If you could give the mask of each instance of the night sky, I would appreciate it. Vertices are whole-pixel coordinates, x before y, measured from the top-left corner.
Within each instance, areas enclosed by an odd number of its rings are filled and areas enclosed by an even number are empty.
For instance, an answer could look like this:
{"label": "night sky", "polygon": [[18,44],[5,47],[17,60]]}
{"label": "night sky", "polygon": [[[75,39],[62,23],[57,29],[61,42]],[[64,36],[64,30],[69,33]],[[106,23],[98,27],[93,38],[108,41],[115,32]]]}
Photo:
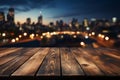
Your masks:
{"label": "night sky", "polygon": [[113,17],[120,17],[120,0],[0,0],[0,11],[4,11],[6,13],[8,12],[8,8],[10,7],[14,7],[15,9],[15,19],[16,23],[18,21],[23,22],[25,21],[27,17],[31,17],[32,21],[37,21],[37,17],[39,16],[41,10],[44,20],[44,24],[48,23],[48,22],[57,20],[62,19],[66,22],[69,22],[73,17],[78,18],[79,21],[81,21],[85,18],[91,19],[92,18],[104,18],[111,19]]}

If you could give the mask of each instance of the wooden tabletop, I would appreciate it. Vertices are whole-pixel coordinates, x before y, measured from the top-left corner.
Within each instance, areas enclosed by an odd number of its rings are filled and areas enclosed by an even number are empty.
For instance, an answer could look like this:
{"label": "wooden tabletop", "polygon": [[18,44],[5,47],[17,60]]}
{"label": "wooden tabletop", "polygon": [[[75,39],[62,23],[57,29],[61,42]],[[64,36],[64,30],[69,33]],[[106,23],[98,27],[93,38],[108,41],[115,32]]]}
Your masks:
{"label": "wooden tabletop", "polygon": [[37,48],[0,48],[0,76],[67,76],[90,76],[120,76],[120,54],[119,50],[108,48],[101,48],[103,47],[97,48],[75,48],[77,47],[69,48],[58,48],[52,47],[54,48],[46,47],[43,48],[41,47]]}

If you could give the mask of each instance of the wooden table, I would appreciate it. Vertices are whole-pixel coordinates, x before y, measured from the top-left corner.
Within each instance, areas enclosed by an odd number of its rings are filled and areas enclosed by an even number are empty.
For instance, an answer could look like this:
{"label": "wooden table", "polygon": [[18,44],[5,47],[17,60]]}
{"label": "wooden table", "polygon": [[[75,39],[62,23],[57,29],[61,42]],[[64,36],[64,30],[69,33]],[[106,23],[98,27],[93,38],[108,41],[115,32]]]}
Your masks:
{"label": "wooden table", "polygon": [[52,47],[54,48],[47,47],[41,48],[43,47],[33,48],[24,48],[20,47],[22,48],[0,48],[0,76],[120,76],[120,54],[119,50],[109,48],[105,48],[99,47],[101,48],[79,48],[75,47],[71,48],[58,48]]}

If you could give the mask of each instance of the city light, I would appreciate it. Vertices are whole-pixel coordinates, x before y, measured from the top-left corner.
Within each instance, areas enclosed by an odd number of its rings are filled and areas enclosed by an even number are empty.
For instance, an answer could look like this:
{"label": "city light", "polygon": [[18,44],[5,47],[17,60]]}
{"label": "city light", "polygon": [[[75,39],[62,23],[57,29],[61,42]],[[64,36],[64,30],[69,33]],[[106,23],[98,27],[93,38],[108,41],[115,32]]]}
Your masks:
{"label": "city light", "polygon": [[55,32],[53,32],[53,35],[57,35],[57,33]]}
{"label": "city light", "polygon": [[40,36],[41,39],[43,39],[43,36]]}
{"label": "city light", "polygon": [[51,35],[49,34],[46,35],[47,38],[51,38]]}
{"label": "city light", "polygon": [[6,35],[6,33],[2,33],[2,36],[5,37]]}
{"label": "city light", "polygon": [[78,32],[77,30],[77,34],[80,34],[79,30]]}
{"label": "city light", "polygon": [[86,35],[85,38],[86,39],[90,38]]}
{"label": "city light", "polygon": [[50,33],[51,32],[47,32],[48,36]]}
{"label": "city light", "polygon": [[101,37],[102,35],[103,34],[98,34],[98,37]]}
{"label": "city light", "polygon": [[27,35],[26,31],[23,35],[26,36],[27,36]]}
{"label": "city light", "polygon": [[32,39],[34,39],[35,34],[30,34],[29,38],[30,37]]}
{"label": "city light", "polygon": [[47,33],[42,33],[43,36],[47,35],[45,34]]}
{"label": "city light", "polygon": [[34,37],[35,35],[36,34],[32,34],[30,35]]}
{"label": "city light", "polygon": [[105,41],[106,39],[108,42],[109,38],[110,37],[105,37]]}
{"label": "city light", "polygon": [[19,41],[19,40],[18,36],[15,40],[18,41]]}
{"label": "city light", "polygon": [[84,42],[80,42],[81,47],[82,46],[85,46],[85,43]]}
{"label": "city light", "polygon": [[79,27],[79,23],[76,23],[75,26],[78,27]]}
{"label": "city light", "polygon": [[92,32],[93,37],[95,34],[95,32]]}
{"label": "city light", "polygon": [[19,35],[19,38],[22,38],[22,35]]}
{"label": "city light", "polygon": [[14,43],[15,43],[15,39],[12,39],[11,42]]}
{"label": "city light", "polygon": [[106,30],[101,31],[104,33],[108,33],[110,31]]}
{"label": "city light", "polygon": [[101,34],[101,38],[104,38],[106,36],[102,35]]}
{"label": "city light", "polygon": [[118,34],[117,37],[120,38],[120,34]]}
{"label": "city light", "polygon": [[50,35],[52,36],[53,35],[57,35],[57,33],[55,32],[51,32]]}
{"label": "city light", "polygon": [[91,18],[91,21],[96,21],[96,18]]}
{"label": "city light", "polygon": [[72,35],[73,35],[76,33],[74,32],[69,33]]}
{"label": "city light", "polygon": [[75,36],[74,34],[73,38],[77,38],[76,34]]}
{"label": "city light", "polygon": [[72,26],[71,22],[69,25],[70,29]]}
{"label": "city light", "polygon": [[30,39],[34,39],[34,37],[30,35]]}
{"label": "city light", "polygon": [[117,18],[115,17],[114,18],[113,16],[112,21],[114,24],[117,20]]}
{"label": "city light", "polygon": [[55,34],[51,33],[50,33],[51,36]]}
{"label": "city light", "polygon": [[61,34],[61,38],[64,38],[63,34],[62,36]]}
{"label": "city light", "polygon": [[86,30],[90,30],[89,26],[88,28],[87,26]]}
{"label": "city light", "polygon": [[40,35],[36,34],[36,38],[37,37]]}
{"label": "city light", "polygon": [[66,34],[65,30],[63,33],[64,34]]}
{"label": "city light", "polygon": [[91,36],[91,34],[88,35]]}

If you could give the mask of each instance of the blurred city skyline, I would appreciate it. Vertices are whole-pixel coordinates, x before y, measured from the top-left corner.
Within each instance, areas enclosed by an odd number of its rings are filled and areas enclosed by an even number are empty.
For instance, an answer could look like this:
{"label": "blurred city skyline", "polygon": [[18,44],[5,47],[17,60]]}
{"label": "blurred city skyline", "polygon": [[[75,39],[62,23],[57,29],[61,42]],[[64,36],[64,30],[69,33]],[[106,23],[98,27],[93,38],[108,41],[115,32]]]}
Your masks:
{"label": "blurred city skyline", "polygon": [[6,16],[7,13],[10,6],[11,7],[15,8],[15,22],[22,22],[20,23],[26,22],[26,18],[30,17],[32,22],[37,22],[37,19],[40,14],[40,10],[42,13],[41,13],[43,16],[43,24],[49,24],[49,22],[55,22],[57,20],[61,19],[65,22],[67,23],[71,21],[69,20],[72,20],[72,18],[77,18],[79,22],[83,20],[85,18],[91,19],[92,18],[96,18],[100,19],[104,18],[108,19],[112,19],[112,17],[116,17],[119,18],[120,11],[119,10],[120,4],[119,6],[120,1],[118,0],[98,0],[100,1],[92,0],[63,0],[65,1],[61,0],[10,0],[12,1],[5,0],[1,0],[0,5],[0,11],[4,11]]}

